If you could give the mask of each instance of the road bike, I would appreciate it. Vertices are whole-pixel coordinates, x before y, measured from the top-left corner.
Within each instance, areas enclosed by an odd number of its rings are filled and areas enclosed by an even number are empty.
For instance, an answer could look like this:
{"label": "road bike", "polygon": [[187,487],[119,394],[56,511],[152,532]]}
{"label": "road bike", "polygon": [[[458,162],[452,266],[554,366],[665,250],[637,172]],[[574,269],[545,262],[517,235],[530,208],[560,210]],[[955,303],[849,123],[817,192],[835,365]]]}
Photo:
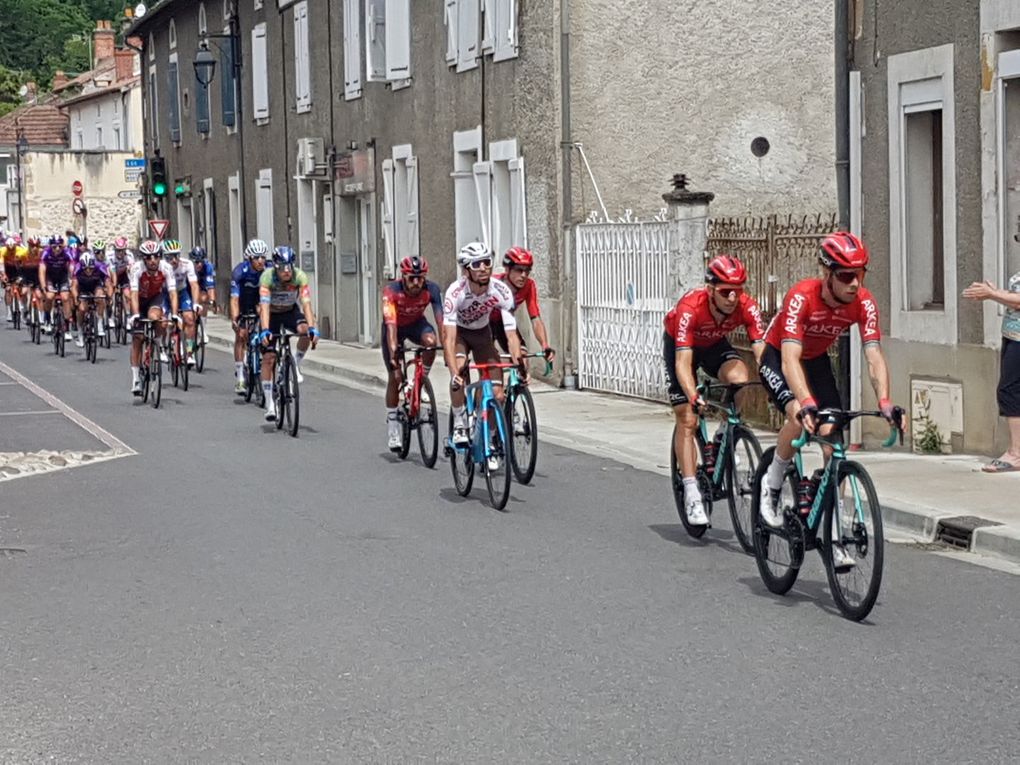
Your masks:
{"label": "road bike", "polygon": [[22,281],[19,276],[11,285],[10,289],[11,307],[12,329],[19,330],[21,326],[21,319]]}
{"label": "road bike", "polygon": [[78,300],[86,304],[84,316],[79,329],[84,347],[86,358],[92,363],[96,363],[99,342],[98,331],[98,324],[99,318],[96,306],[96,297],[92,295],[79,295]]}
{"label": "road bike", "polygon": [[438,454],[438,443],[439,439],[437,406],[433,387],[429,379],[422,356],[426,353],[441,350],[439,346],[428,347],[421,346],[411,349],[412,359],[408,362],[401,353],[402,381],[399,392],[398,416],[401,426],[401,446],[397,453],[400,459],[406,459],[410,450],[411,432],[416,430],[423,463],[427,468],[432,468],[435,464]]}
{"label": "road bike", "polygon": [[113,304],[114,332],[116,339],[119,344],[126,345],[128,341],[128,334],[127,318],[122,290],[118,287],[115,292]]}
{"label": "road bike", "polygon": [[[510,449],[511,466],[515,477],[520,484],[528,484],[532,480],[536,468],[538,451],[538,432],[536,411],[532,395],[528,386],[524,382],[517,366],[510,366],[505,388],[504,414],[512,433],[509,443]],[[539,358],[546,358],[543,353],[522,354],[522,359]],[[552,370],[552,365],[547,359],[545,374],[549,375]],[[501,358],[512,358],[506,354],[501,354]]]}
{"label": "road bike", "polygon": [[160,358],[160,344],[157,333],[162,321],[147,319],[137,319],[138,324],[142,327],[143,335],[139,373],[143,393],[142,397],[143,403],[149,401],[151,395],[153,408],[158,408],[161,402],[162,382],[162,368]]}
{"label": "road bike", "polygon": [[172,382],[175,387],[181,387],[183,391],[187,391],[189,387],[189,369],[185,349],[184,332],[180,323],[174,320],[169,328],[166,338],[166,351],[169,362]]}
{"label": "road bike", "polygon": [[509,498],[512,470],[509,464],[510,452],[508,441],[508,431],[503,410],[495,395],[493,383],[489,376],[491,370],[508,368],[513,365],[503,363],[470,364],[470,369],[480,370],[481,380],[466,386],[465,390],[468,424],[468,444],[456,445],[453,440],[454,420],[452,408],[449,417],[449,434],[444,443],[444,452],[450,459],[455,486],[459,495],[466,496],[470,493],[473,482],[475,463],[479,465],[485,477],[491,505],[498,510],[503,510]]}
{"label": "road bike", "polygon": [[39,309],[38,300],[33,294],[31,299],[27,321],[30,330],[30,334],[32,342],[37,345],[41,344],[42,332],[42,314]]}
{"label": "road bike", "polygon": [[205,328],[205,321],[204,312],[200,313],[197,309],[195,312],[195,341],[193,355],[195,362],[195,372],[201,374],[204,370],[204,366],[206,353]]}
{"label": "road bike", "polygon": [[293,437],[297,437],[300,417],[300,393],[297,375],[297,366],[290,347],[291,339],[297,335],[282,326],[279,333],[275,338],[276,357],[275,380],[273,394],[276,407],[276,430],[285,429]]}
{"label": "road bike", "polygon": [[66,318],[63,312],[63,300],[57,295],[53,300],[51,312],[52,320],[52,333],[51,338],[54,348],[54,353],[62,357],[65,357],[65,348],[67,327]]}
{"label": "road bike", "polygon": [[244,396],[246,402],[250,402],[254,394],[258,407],[263,408],[265,404],[265,396],[261,384],[262,345],[259,339],[260,320],[257,314],[251,313],[238,316],[238,326],[247,330],[247,344],[244,355],[244,378],[246,387]]}
{"label": "road bike", "polygon": [[[742,419],[735,403],[736,394],[743,388],[762,384],[755,381],[737,384],[715,383],[702,383],[697,390],[707,401],[707,408],[717,410],[722,418],[713,438],[708,436],[708,423],[704,410],[699,414],[695,437],[698,453],[698,463],[695,475],[706,515],[711,519],[714,503],[725,499],[728,503],[733,530],[742,548],[748,553],[753,553],[753,545],[751,519],[752,482],[762,451],[759,440]],[[712,524],[692,524],[688,519],[684,503],[684,483],[675,451],[676,425],[670,447],[670,470],[674,500],[681,521],[688,534],[694,538],[701,538]],[[722,394],[718,401],[710,398],[718,392]]]}
{"label": "road bike", "polygon": [[[829,424],[835,429],[828,435],[812,434],[805,429],[793,443],[795,456],[786,472],[778,502],[783,527],[775,528],[766,524],[760,516],[760,488],[775,452],[774,446],[764,452],[754,477],[752,508],[754,552],[759,573],[766,587],[775,594],[786,594],[795,583],[807,551],[814,549],[820,553],[835,603],[846,618],[859,622],[869,614],[877,599],[882,580],[884,559],[884,538],[880,503],[873,481],[862,464],[846,459],[846,449],[842,442],[842,431],[855,419],[862,417],[884,417],[879,411],[854,411],[831,408],[818,411],[818,425]],[[801,450],[813,441],[832,453],[826,465],[809,476],[804,473]],[[902,425],[903,411],[897,407],[885,447],[890,447],[903,438]],[[837,565],[834,556],[838,544],[852,560],[852,565]]]}

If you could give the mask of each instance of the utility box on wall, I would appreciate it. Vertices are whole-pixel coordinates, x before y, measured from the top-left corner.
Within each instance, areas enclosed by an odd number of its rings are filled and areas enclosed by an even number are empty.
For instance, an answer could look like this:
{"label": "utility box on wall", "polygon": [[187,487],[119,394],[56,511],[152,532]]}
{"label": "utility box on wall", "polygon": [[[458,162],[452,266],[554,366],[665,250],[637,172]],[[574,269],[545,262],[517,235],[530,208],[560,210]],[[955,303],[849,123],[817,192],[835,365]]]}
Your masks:
{"label": "utility box on wall", "polygon": [[920,453],[934,450],[935,443],[934,434],[938,434],[937,451],[947,454],[962,448],[963,428],[963,394],[962,383],[941,380],[921,379],[911,379],[911,430],[913,451]]}

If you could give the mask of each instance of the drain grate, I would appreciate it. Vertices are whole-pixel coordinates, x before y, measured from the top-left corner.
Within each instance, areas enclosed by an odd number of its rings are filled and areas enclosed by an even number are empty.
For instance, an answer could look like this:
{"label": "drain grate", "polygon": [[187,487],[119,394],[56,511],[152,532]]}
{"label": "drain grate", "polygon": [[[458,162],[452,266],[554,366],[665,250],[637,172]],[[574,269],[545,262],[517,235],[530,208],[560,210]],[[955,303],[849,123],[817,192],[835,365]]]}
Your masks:
{"label": "drain grate", "polygon": [[18,548],[4,547],[0,547],[0,558],[15,557],[16,555],[23,554],[27,552],[25,549]]}
{"label": "drain grate", "polygon": [[959,516],[940,520],[937,527],[935,539],[956,548],[969,550],[975,529],[982,527],[998,526],[1003,524],[974,516]]}

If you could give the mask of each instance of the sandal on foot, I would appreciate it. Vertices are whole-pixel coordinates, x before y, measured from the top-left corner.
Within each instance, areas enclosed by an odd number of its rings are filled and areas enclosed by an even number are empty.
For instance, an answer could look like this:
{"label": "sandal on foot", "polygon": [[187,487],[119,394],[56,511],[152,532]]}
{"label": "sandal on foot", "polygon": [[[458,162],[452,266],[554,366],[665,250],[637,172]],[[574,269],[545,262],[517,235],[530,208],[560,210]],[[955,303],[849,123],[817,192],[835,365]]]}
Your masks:
{"label": "sandal on foot", "polygon": [[1020,466],[1012,464],[1001,459],[994,459],[988,464],[982,467],[982,472],[991,473],[997,473],[1016,472],[1020,471]]}

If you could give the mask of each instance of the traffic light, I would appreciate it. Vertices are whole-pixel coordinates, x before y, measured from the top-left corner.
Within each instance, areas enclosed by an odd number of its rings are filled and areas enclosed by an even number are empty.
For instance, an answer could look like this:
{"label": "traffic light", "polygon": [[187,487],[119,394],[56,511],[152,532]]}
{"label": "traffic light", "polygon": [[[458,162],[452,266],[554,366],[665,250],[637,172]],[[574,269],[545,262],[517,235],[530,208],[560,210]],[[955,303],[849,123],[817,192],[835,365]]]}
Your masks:
{"label": "traffic light", "polygon": [[179,198],[191,196],[191,187],[190,189],[191,180],[190,176],[175,180],[174,195]]}
{"label": "traffic light", "polygon": [[149,161],[150,167],[151,189],[154,196],[160,198],[166,197],[168,189],[166,171],[166,163],[164,158],[160,157],[154,157]]}

